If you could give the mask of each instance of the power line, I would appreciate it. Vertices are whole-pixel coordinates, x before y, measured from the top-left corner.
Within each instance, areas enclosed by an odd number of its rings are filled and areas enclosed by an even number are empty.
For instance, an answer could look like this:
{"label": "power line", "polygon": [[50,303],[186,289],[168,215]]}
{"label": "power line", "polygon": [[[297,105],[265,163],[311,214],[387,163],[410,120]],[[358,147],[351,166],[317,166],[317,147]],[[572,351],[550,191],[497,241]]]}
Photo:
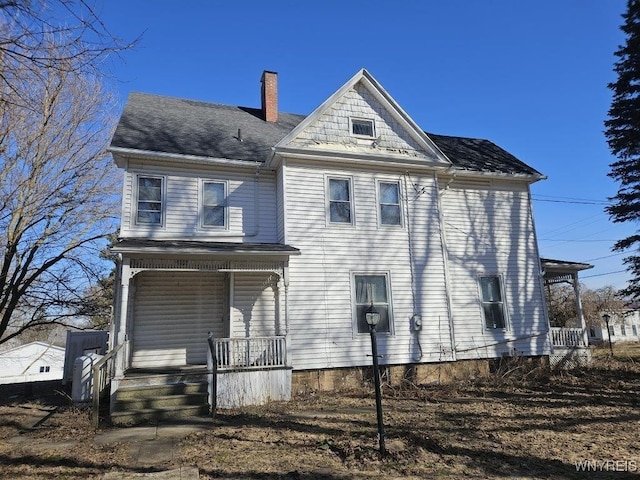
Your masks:
{"label": "power line", "polygon": [[616,253],[605,256],[598,257],[586,260],[583,261],[586,263],[602,259],[604,259],[612,257],[621,255],[628,254],[628,252],[620,252]]}
{"label": "power line", "polygon": [[582,279],[596,277],[604,276],[614,274],[620,273],[627,272],[627,270],[618,270],[620,271],[616,271],[599,274],[589,275],[585,276],[581,276]]}
{"label": "power line", "polygon": [[536,201],[556,203],[580,204],[593,205],[609,205],[611,202],[607,200],[600,200],[577,198],[570,197],[550,196],[532,194],[532,200]]}

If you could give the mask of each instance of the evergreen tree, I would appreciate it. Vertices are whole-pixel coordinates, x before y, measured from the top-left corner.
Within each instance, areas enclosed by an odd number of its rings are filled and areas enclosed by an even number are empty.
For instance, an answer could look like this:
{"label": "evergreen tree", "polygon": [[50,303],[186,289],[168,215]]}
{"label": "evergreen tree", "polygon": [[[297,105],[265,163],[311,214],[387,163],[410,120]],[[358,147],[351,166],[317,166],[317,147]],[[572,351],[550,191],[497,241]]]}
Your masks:
{"label": "evergreen tree", "polygon": [[[605,124],[605,134],[610,150],[617,160],[611,164],[609,176],[620,183],[618,193],[610,200],[614,201],[606,209],[614,222],[636,222],[640,220],[640,0],[627,0],[627,11],[622,15],[624,22],[620,28],[626,35],[625,44],[620,46],[615,53],[617,60],[613,65],[618,79],[607,86],[613,91],[612,101]],[[624,261],[632,277],[627,288],[621,293],[634,298],[640,298],[640,233],[636,233],[618,241],[614,246],[614,251],[624,251],[632,248],[632,252]]]}

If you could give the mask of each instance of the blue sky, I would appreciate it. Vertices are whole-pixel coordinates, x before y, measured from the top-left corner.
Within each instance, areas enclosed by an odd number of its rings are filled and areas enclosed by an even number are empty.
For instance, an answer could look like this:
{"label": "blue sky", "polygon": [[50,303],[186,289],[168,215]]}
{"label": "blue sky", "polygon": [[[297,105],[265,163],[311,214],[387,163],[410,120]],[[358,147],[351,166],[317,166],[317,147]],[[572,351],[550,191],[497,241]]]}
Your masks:
{"label": "blue sky", "polygon": [[616,193],[616,184],[606,176],[612,159],[602,132],[611,96],[606,84],[615,79],[612,69],[615,48],[625,40],[619,28],[625,0],[539,0],[531,3],[509,0],[440,0],[372,1],[332,0],[315,2],[272,0],[267,1],[107,0],[97,11],[111,33],[130,40],[141,35],[140,43],[110,67],[123,101],[131,90],[250,107],[259,107],[260,75],[265,69],[279,72],[279,109],[291,113],[309,114],[358,70],[365,66],[423,129],[434,133],[490,139],[549,177],[532,186],[536,227],[542,256],[593,263],[596,268],[582,273],[583,282],[592,288],[608,285],[624,287],[628,277],[622,265],[622,255],[612,255],[610,249],[615,240],[631,234],[636,226],[612,224],[603,210],[606,199]]}

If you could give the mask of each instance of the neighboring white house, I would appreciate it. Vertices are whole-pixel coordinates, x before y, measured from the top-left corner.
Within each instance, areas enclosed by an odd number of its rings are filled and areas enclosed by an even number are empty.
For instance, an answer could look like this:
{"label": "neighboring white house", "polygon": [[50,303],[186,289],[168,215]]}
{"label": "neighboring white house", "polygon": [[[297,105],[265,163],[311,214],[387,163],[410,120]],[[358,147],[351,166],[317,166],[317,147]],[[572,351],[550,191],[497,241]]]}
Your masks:
{"label": "neighboring white house", "polygon": [[111,350],[119,347],[113,394],[130,373],[173,371],[207,364],[207,332],[213,334],[219,371],[280,369],[289,373],[280,379],[290,393],[291,375],[348,367],[370,366],[370,337],[364,314],[372,307],[379,313],[378,340],[383,365],[407,365],[497,358],[506,355],[540,356],[550,354],[549,324],[544,304],[541,272],[529,186],[545,176],[488,140],[425,133],[367,70],[361,70],[307,116],[278,112],[277,74],[264,72],[261,109],[223,105],[135,93],[128,100],[109,149],[124,175],[120,239],[111,250],[119,255],[115,316],[110,336]]}
{"label": "neighboring white house", "polygon": [[589,328],[589,339],[590,343],[598,343],[604,341],[610,341],[614,343],[619,342],[636,342],[640,341],[640,311],[636,310],[626,310],[628,311],[610,313],[609,328],[609,333],[603,321],[601,325],[596,325]]}
{"label": "neighboring white house", "polygon": [[62,379],[63,373],[65,350],[64,348],[52,345],[42,342],[33,342],[13,348],[0,352],[0,384],[4,384],[30,382],[45,381]]}

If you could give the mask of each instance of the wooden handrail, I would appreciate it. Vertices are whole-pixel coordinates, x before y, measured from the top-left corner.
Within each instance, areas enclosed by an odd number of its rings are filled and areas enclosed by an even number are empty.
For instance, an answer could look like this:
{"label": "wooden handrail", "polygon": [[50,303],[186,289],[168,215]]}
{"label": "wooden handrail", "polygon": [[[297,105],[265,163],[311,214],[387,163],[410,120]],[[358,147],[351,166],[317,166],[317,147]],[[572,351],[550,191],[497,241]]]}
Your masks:
{"label": "wooden handrail", "polygon": [[[104,389],[108,383],[106,378],[110,378],[113,376],[113,372],[109,371],[109,367],[113,368],[114,363],[112,361],[125,343],[121,343],[99,360],[92,368],[93,372],[92,397],[92,420],[93,426],[97,428],[99,425],[99,418],[100,398]],[[105,374],[103,379],[103,373]]]}

